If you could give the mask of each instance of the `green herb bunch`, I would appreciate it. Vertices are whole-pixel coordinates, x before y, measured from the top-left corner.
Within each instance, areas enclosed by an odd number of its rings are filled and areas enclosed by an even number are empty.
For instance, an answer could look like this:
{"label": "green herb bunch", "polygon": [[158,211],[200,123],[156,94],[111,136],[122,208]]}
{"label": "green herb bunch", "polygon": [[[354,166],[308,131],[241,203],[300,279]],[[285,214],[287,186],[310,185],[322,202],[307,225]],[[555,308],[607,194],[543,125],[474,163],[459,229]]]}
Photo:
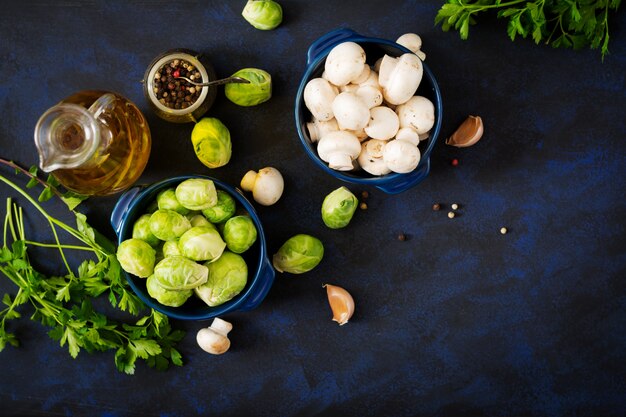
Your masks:
{"label": "green herb bunch", "polygon": [[[52,329],[48,333],[51,338],[60,342],[61,347],[67,345],[70,355],[75,359],[82,349],[88,352],[114,350],[117,369],[129,374],[134,374],[136,359],[144,359],[149,366],[163,371],[171,364],[182,366],[182,357],[174,347],[184,336],[184,332],[172,329],[166,316],[154,310],[149,310],[131,290],[123,277],[120,265],[116,258],[114,245],[89,225],[85,216],[71,209],[84,198],[64,195],[52,184],[36,179],[36,175],[21,168],[16,168],[16,172],[27,173],[31,178],[30,185],[40,182],[49,190],[40,199],[63,195],[70,200],[64,200],[76,218],[76,227],[72,227],[49,215],[39,203],[17,185],[1,175],[0,180],[18,192],[47,220],[54,238],[54,243],[43,243],[28,240],[24,225],[24,211],[9,198],[6,204],[6,214],[3,225],[3,244],[0,250],[0,271],[17,286],[17,293],[13,296],[5,294],[1,301],[4,307],[0,312],[0,352],[8,345],[19,346],[16,335],[7,331],[8,322],[22,317],[18,307],[29,303],[35,312],[29,317]],[[64,276],[47,276],[35,269],[29,260],[28,248],[34,246],[56,249],[67,272]],[[106,296],[111,305],[135,317],[132,325],[116,321],[95,310],[91,300],[101,296]],[[66,251],[80,251],[91,255],[78,266],[76,273],[70,268],[66,255]],[[77,240],[81,244],[63,244],[58,236],[62,230]],[[138,318],[144,311],[149,313]]]}
{"label": "green herb bunch", "polygon": [[480,12],[497,11],[498,18],[508,18],[507,33],[511,40],[515,40],[517,34],[525,38],[530,34],[537,45],[541,42],[552,46],[578,49],[589,46],[593,49],[601,48],[602,60],[609,51],[609,15],[611,11],[616,12],[622,0],[512,0],[508,1],[496,0],[448,0],[436,14],[435,24],[441,24],[443,30],[447,31],[451,28],[458,30],[462,39],[467,39],[469,35],[469,25],[476,23],[475,16]]}

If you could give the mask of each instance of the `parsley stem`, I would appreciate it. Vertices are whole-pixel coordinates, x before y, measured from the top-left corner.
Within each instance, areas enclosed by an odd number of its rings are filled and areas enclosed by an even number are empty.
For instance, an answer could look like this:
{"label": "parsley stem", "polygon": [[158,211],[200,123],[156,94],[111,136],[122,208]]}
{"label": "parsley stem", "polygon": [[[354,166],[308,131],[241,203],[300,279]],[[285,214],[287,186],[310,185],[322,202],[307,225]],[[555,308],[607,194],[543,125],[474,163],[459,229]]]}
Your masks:
{"label": "parsley stem", "polygon": [[69,245],[61,245],[53,244],[49,243],[49,244],[32,241],[26,240],[23,242],[31,246],[35,246],[47,248],[60,248],[74,250],[79,250],[95,252],[97,251],[92,248],[87,246]]}
{"label": "parsley stem", "polygon": [[38,182],[45,188],[49,188],[57,197],[62,198],[62,194],[54,187],[47,183],[36,175],[33,175],[32,173],[18,165],[12,161],[0,158],[0,163],[8,166],[17,170],[21,172],[30,178],[34,179]]}

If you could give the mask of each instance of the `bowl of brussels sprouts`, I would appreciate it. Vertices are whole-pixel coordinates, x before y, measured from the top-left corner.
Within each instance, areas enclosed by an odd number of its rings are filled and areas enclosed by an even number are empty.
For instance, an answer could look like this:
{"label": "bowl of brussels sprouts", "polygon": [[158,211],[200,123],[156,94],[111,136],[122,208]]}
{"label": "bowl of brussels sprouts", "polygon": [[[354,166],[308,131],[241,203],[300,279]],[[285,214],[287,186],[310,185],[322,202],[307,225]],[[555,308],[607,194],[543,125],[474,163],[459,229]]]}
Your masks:
{"label": "bowl of brussels sprouts", "polygon": [[172,318],[187,320],[205,320],[236,311],[246,311],[256,308],[263,300],[273,284],[275,273],[267,254],[265,235],[259,218],[250,202],[236,189],[214,178],[195,175],[167,179],[148,186],[136,186],[125,192],[118,200],[111,215],[111,223],[118,237],[117,257],[131,287],[138,297],[150,307]]}
{"label": "bowl of brussels sprouts", "polygon": [[[440,132],[442,121],[442,102],[440,90],[433,73],[423,61],[425,56],[419,49],[405,42],[412,50],[395,41],[364,36],[345,27],[327,33],[312,43],[307,52],[307,65],[297,92],[295,102],[295,122],[299,137],[306,153],[318,167],[339,180],[354,184],[373,186],[389,194],[395,194],[408,190],[426,178],[430,170],[430,156]],[[414,34],[408,34],[418,39],[417,46],[421,48],[421,38]]]}

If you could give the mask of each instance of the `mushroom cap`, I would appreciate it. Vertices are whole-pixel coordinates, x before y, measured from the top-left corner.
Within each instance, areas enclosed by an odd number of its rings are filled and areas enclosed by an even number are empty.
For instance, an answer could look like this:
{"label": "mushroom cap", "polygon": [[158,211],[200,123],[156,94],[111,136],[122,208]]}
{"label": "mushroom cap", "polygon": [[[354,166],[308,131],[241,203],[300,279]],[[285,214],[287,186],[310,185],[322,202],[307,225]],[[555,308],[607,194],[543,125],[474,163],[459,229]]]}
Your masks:
{"label": "mushroom cap", "polygon": [[352,83],[356,84],[360,84],[364,82],[368,79],[371,72],[371,70],[370,66],[366,63],[364,63],[363,68],[361,73],[358,77],[351,81]]}
{"label": "mushroom cap", "polygon": [[378,73],[374,70],[371,70],[367,78],[363,82],[357,83],[361,86],[371,86],[376,88],[379,89],[381,88],[379,82],[379,77]]}
{"label": "mushroom cap", "polygon": [[392,171],[398,173],[407,173],[412,171],[417,167],[421,155],[419,149],[415,146],[408,142],[400,140],[390,140],[385,146],[383,152],[383,159],[388,168]]}
{"label": "mushroom cap", "polygon": [[413,52],[417,54],[418,51],[420,51],[422,45],[422,41],[420,36],[414,33],[405,33],[399,37],[395,42],[405,47]]}
{"label": "mushroom cap", "polygon": [[344,42],[335,46],[328,55],[325,62],[325,69],[326,75],[332,84],[339,86],[345,85],[360,76],[366,60],[366,56],[365,52],[361,46],[353,42]]}
{"label": "mushroom cap", "polygon": [[196,337],[197,342],[200,347],[205,351],[209,353],[218,355],[226,352],[230,347],[230,341],[227,336],[223,335],[209,327],[210,328],[204,328],[199,330]]}
{"label": "mushroom cap", "polygon": [[387,174],[391,172],[391,171],[387,166],[382,157],[374,157],[369,154],[367,147],[368,147],[367,143],[372,141],[362,143],[362,149],[357,159],[358,163],[362,169],[369,173],[369,174],[378,176]]}
{"label": "mushroom cap", "polygon": [[267,206],[274,204],[280,199],[284,190],[284,180],[280,172],[276,169],[272,167],[266,167],[258,171],[253,190],[253,197],[256,202],[262,205]]}
{"label": "mushroom cap", "polygon": [[430,100],[422,96],[413,96],[405,103],[396,107],[396,113],[398,114],[400,123],[400,128],[409,127],[413,128],[419,134],[427,133],[433,126],[435,121],[434,106]]}
{"label": "mushroom cap", "polygon": [[392,57],[388,55],[384,55],[380,62],[378,74],[378,81],[380,86],[384,89],[386,86],[391,76],[399,61],[399,58]]}
{"label": "mushroom cap", "polygon": [[379,81],[383,87],[383,95],[386,101],[392,104],[398,105],[407,102],[416,92],[422,79],[423,73],[423,66],[421,60],[414,54],[408,53],[402,55],[398,60],[397,64],[393,69],[384,85],[382,81],[382,66]]}
{"label": "mushroom cap", "polygon": [[370,109],[370,121],[365,128],[365,132],[373,139],[388,140],[395,136],[399,128],[399,120],[397,114],[388,107],[380,106]]}
{"label": "mushroom cap", "polygon": [[304,101],[307,108],[315,118],[325,122],[333,118],[332,105],[337,93],[333,86],[325,79],[321,78],[313,78],[306,85],[303,94]]}
{"label": "mushroom cap", "polygon": [[405,127],[399,129],[395,137],[396,140],[403,140],[412,144],[417,147],[421,139],[416,131],[411,127]]}
{"label": "mushroom cap", "polygon": [[365,103],[368,108],[372,108],[380,105],[383,101],[383,95],[381,90],[376,86],[368,84],[361,84],[356,92],[357,97],[361,99]]}
{"label": "mushroom cap", "polygon": [[359,130],[364,128],[368,124],[370,116],[370,111],[366,104],[361,100],[354,93],[344,92],[336,96],[332,104],[332,111],[341,129]]}
{"label": "mushroom cap", "polygon": [[361,145],[357,137],[352,133],[344,131],[335,131],[329,133],[322,137],[318,143],[317,149],[319,157],[324,161],[329,163],[329,167],[333,169],[345,171],[353,169],[352,160],[356,159],[361,150]]}

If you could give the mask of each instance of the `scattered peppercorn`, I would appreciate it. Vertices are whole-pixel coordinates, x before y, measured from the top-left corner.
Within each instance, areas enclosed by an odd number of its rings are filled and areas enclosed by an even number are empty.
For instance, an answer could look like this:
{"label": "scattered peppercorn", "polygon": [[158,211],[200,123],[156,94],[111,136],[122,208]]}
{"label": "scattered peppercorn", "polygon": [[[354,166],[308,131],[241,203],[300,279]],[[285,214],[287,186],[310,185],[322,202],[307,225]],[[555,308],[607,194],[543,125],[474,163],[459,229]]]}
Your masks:
{"label": "scattered peppercorn", "polygon": [[195,70],[193,66],[183,60],[176,59],[165,64],[156,71],[154,78],[154,92],[157,99],[160,103],[171,109],[184,109],[194,104],[199,98],[202,88],[198,88],[184,80],[178,79],[179,76],[185,76],[202,82],[202,77],[199,71]]}
{"label": "scattered peppercorn", "polygon": [[454,203],[451,205],[451,207],[453,210],[457,210],[459,208],[458,204]]}
{"label": "scattered peppercorn", "polygon": [[432,210],[435,211],[439,211],[441,209],[441,205],[439,203],[435,203],[434,205],[433,203]]}
{"label": "scattered peppercorn", "polygon": [[366,203],[365,202],[361,202],[359,206],[361,210],[367,210],[368,207]]}
{"label": "scattered peppercorn", "polygon": [[500,233],[504,235],[504,234],[508,233],[506,232],[508,231],[506,227],[502,227],[500,230]]}
{"label": "scattered peppercorn", "polygon": [[448,212],[448,217],[451,219],[455,217],[455,213],[453,212]]}
{"label": "scattered peppercorn", "polygon": [[451,160],[451,165],[453,166],[457,166],[459,163],[458,159],[456,158],[455,158]]}
{"label": "scattered peppercorn", "polygon": [[369,197],[369,193],[366,191],[362,191],[361,196],[363,199],[367,199]]}
{"label": "scattered peppercorn", "polygon": [[397,238],[399,241],[403,241],[407,240],[407,236],[403,233],[399,233],[397,237]]}

